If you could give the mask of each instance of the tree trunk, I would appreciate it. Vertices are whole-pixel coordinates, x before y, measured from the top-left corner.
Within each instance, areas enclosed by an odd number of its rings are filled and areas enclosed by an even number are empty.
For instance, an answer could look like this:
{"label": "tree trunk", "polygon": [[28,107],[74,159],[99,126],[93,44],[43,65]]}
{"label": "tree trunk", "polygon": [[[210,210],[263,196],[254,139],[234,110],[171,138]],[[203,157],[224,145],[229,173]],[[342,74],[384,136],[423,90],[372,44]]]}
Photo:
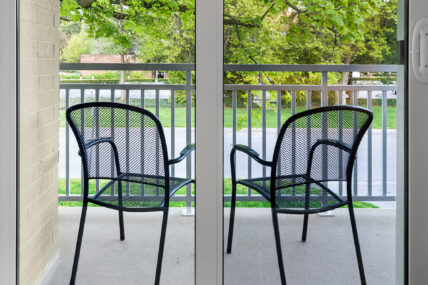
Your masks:
{"label": "tree trunk", "polygon": [[[126,101],[126,90],[121,90],[121,96],[120,101],[123,103],[127,102]],[[125,82],[125,71],[123,70],[122,69],[120,73],[121,75],[120,80],[120,84],[124,84]],[[125,54],[123,53],[121,53],[121,63],[125,63]]]}
{"label": "tree trunk", "polygon": [[[344,72],[342,77],[339,81],[339,85],[352,85],[352,73],[348,72]],[[344,64],[349,65],[352,61],[353,56],[356,51],[356,48],[357,47],[353,46],[349,49],[351,50],[347,57],[345,58],[344,63]],[[352,92],[346,91],[347,92],[342,92],[342,104],[347,106],[346,95],[350,96],[349,97],[349,103],[352,103],[352,96],[353,96]],[[339,91],[335,91],[335,99],[337,106],[339,103]]]}

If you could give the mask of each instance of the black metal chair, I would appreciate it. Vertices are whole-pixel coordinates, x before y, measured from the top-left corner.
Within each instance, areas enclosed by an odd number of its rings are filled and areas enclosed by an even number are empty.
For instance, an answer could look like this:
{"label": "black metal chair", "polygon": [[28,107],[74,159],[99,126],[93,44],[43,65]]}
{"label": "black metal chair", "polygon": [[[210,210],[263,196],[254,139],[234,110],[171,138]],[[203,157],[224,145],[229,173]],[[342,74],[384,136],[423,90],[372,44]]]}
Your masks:
{"label": "black metal chair", "polygon": [[[84,184],[83,191],[83,204],[73,266],[70,284],[75,284],[77,270],[87,209],[88,203],[92,203],[119,211],[120,240],[125,240],[123,216],[123,211],[137,212],[162,211],[163,216],[155,279],[154,284],[159,284],[161,271],[170,197],[180,188],[195,181],[190,179],[170,177],[170,166],[181,161],[194,150],[194,145],[189,145],[183,149],[178,158],[169,160],[164,132],[160,122],[153,114],[146,110],[133,106],[115,103],[99,102],[81,104],[70,107],[66,113],[67,120],[77,140],[83,167]],[[89,190],[89,181],[93,179],[97,184],[102,184],[98,192]]]}
{"label": "black metal chair", "polygon": [[[302,238],[302,242],[306,241],[309,214],[324,212],[343,206],[348,205],[361,282],[366,284],[352,201],[352,177],[354,162],[359,145],[373,118],[373,113],[363,108],[347,106],[330,106],[310,110],[299,113],[289,118],[282,127],[277,140],[273,156],[272,162],[261,159],[256,151],[244,145],[234,145],[230,155],[230,159],[232,175],[232,193],[227,252],[231,254],[236,200],[236,185],[241,184],[255,190],[271,203],[271,208],[279,269],[282,284],[286,284],[286,280],[283,261],[278,223],[278,213],[299,214],[304,214]],[[245,153],[263,166],[271,167],[271,177],[236,180],[235,155],[237,150]],[[341,190],[337,191],[342,182],[346,182],[346,195],[340,195]]]}

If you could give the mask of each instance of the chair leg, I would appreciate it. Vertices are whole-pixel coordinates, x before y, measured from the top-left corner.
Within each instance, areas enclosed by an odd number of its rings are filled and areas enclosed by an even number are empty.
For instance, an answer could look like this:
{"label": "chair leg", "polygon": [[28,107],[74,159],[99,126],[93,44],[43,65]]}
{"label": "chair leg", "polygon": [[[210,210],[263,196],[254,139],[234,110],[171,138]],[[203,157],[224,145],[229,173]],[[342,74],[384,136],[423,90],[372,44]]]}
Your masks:
{"label": "chair leg", "polygon": [[304,221],[303,225],[302,238],[302,242],[305,242],[306,240],[307,232],[308,222],[309,214],[304,214]]}
{"label": "chair leg", "polygon": [[[309,214],[304,214],[304,219],[302,235],[302,242],[304,242],[306,241],[307,233],[308,222]],[[305,210],[308,210],[310,205],[310,193],[311,189],[310,188],[310,184],[306,184],[305,191]]]}
{"label": "chair leg", "polygon": [[119,182],[118,200],[119,204],[119,209],[120,207],[119,214],[119,218],[120,236],[120,240],[122,240],[122,242],[125,238],[124,227],[123,215],[122,204],[122,182]]}
{"label": "chair leg", "polygon": [[231,209],[229,223],[228,241],[227,244],[227,253],[229,254],[231,253],[232,245],[233,234],[234,226],[235,209],[236,203],[236,182],[232,181],[232,190],[231,205]]}
{"label": "chair leg", "polygon": [[281,282],[282,285],[286,285],[286,280],[284,266],[281,245],[279,228],[278,221],[278,215],[275,209],[273,207],[272,209],[272,216],[274,231],[276,246],[278,260]]}
{"label": "chair leg", "polygon": [[168,208],[164,211],[163,215],[163,219],[161,231],[160,243],[159,247],[157,264],[155,280],[154,285],[159,285],[160,281],[160,280],[162,265],[163,254],[165,241],[166,232],[168,215]]}
{"label": "chair leg", "polygon": [[121,210],[119,210],[119,219],[120,235],[120,239],[121,241],[125,240],[124,227],[123,215],[123,211]]}
{"label": "chair leg", "polygon": [[86,217],[87,207],[88,202],[85,199],[83,202],[82,212],[81,215],[79,228],[77,241],[76,245],[74,258],[72,270],[72,273],[70,281],[70,285],[74,285],[75,283],[76,276],[78,265],[80,254],[82,240],[84,228],[85,221]]}
{"label": "chair leg", "polygon": [[352,229],[355,247],[358,263],[359,271],[360,275],[361,283],[363,285],[367,284],[366,281],[363,263],[362,258],[359,241],[356,224],[353,206],[351,201],[349,205],[349,211]]}

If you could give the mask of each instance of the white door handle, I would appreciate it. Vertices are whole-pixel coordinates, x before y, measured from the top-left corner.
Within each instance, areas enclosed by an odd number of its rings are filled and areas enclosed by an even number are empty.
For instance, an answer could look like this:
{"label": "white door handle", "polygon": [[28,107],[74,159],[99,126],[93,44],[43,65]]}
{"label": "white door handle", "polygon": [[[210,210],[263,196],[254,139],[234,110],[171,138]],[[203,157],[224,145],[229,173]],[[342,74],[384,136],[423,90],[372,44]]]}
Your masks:
{"label": "white door handle", "polygon": [[413,31],[412,43],[412,47],[411,54],[412,58],[414,75],[419,82],[428,84],[428,18],[421,18],[416,24]]}

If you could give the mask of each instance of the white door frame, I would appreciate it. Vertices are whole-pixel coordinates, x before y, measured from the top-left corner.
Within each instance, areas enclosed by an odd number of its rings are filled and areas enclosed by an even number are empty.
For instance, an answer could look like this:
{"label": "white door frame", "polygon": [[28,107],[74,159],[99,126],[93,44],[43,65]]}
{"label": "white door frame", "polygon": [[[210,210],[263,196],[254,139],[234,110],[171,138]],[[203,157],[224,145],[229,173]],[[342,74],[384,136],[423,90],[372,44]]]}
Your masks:
{"label": "white door frame", "polygon": [[[428,137],[428,119],[427,115],[428,103],[428,84],[423,84],[417,81],[414,75],[411,56],[409,56],[409,118],[409,210],[409,272],[409,284],[414,285],[423,284],[427,284],[428,276],[428,184],[427,180],[428,168],[428,151],[427,147]],[[428,17],[428,2],[425,0],[411,0],[409,3],[409,50],[411,51],[413,46],[411,41],[415,24],[421,17]]]}
{"label": "white door frame", "polygon": [[16,126],[17,70],[16,43],[17,37],[16,30],[17,16],[16,12],[17,4],[17,0],[4,0],[0,12],[0,84],[1,88],[0,121],[0,284],[11,285],[16,283],[16,175]]}
{"label": "white door frame", "polygon": [[397,171],[396,175],[397,179],[396,183],[397,187],[396,196],[396,266],[395,274],[396,284],[407,284],[408,274],[408,257],[407,253],[408,245],[408,232],[407,228],[408,220],[408,133],[408,95],[407,68],[408,64],[406,55],[407,51],[407,43],[405,42],[408,32],[408,0],[397,0],[397,11],[398,15],[397,40],[403,44],[401,46],[403,54],[399,57],[403,60],[398,67],[397,76],[398,87],[397,90],[397,131]]}
{"label": "white door frame", "polygon": [[196,242],[195,246],[196,252],[196,284],[213,285],[219,285],[223,283],[223,0],[196,0],[196,140],[196,215]]}

